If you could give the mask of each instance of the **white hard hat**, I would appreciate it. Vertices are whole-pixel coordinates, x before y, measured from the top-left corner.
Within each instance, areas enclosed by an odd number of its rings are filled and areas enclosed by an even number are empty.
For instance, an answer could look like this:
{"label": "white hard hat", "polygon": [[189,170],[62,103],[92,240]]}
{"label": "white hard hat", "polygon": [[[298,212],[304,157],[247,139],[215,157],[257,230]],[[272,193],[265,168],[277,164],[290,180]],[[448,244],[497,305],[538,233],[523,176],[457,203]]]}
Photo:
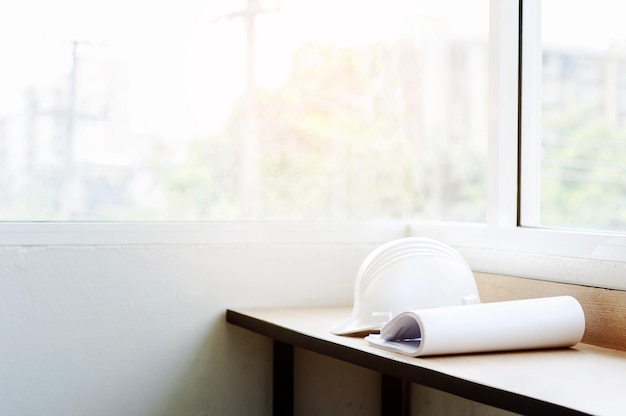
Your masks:
{"label": "white hard hat", "polygon": [[377,332],[383,324],[402,312],[419,309],[480,303],[479,296],[474,276],[469,266],[459,253],[451,247],[436,240],[420,237],[408,237],[391,241],[379,247],[369,254],[361,265],[356,277],[353,310],[350,318],[332,328],[331,332],[338,335],[344,335]]}

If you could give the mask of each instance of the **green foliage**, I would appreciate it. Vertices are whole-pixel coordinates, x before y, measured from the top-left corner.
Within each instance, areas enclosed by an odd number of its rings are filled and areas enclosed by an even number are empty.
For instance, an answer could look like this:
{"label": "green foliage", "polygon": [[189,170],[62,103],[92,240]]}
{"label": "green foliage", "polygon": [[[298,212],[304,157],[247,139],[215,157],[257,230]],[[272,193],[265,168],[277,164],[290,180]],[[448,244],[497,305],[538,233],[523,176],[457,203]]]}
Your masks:
{"label": "green foliage", "polygon": [[626,131],[622,128],[608,128],[599,108],[573,103],[547,114],[543,126],[544,135],[542,163],[542,199],[541,224],[550,227],[620,231],[626,230],[626,162]]}
{"label": "green foliage", "polygon": [[[276,90],[254,90],[254,112],[250,113],[245,95],[234,109],[228,126],[222,134],[193,144],[186,161],[180,165],[158,168],[159,182],[164,184],[168,200],[178,216],[212,219],[235,219],[245,211],[246,196],[241,194],[241,184],[246,143],[247,125],[256,126],[254,148],[259,150],[256,182],[255,211],[249,219],[278,220],[347,220],[419,217],[425,215],[430,219],[484,220],[485,180],[484,148],[467,146],[462,140],[448,148],[451,139],[443,134],[432,138],[421,138],[418,120],[422,115],[414,97],[420,93],[415,82],[420,58],[408,43],[398,46],[378,45],[356,48],[306,44],[294,55],[290,77]],[[433,199],[440,200],[436,205],[428,206]]]}

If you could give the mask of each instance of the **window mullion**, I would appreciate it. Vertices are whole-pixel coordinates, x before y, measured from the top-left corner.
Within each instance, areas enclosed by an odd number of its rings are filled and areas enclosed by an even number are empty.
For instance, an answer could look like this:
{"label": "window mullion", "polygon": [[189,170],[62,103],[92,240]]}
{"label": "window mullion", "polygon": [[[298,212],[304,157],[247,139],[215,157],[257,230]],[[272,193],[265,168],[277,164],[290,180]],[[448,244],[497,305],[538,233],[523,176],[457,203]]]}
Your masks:
{"label": "window mullion", "polygon": [[521,97],[521,114],[520,149],[521,153],[520,164],[521,169],[520,176],[520,225],[529,226],[540,226],[541,188],[540,178],[541,174],[541,148],[540,144],[541,132],[541,72],[542,68],[541,27],[541,9],[539,0],[527,0],[523,2],[522,23],[522,41],[523,47],[521,51],[522,62],[520,78],[523,86]]}
{"label": "window mullion", "polygon": [[490,229],[511,228],[517,226],[517,199],[518,151],[517,147],[518,83],[518,57],[519,9],[518,2],[492,0],[490,4],[490,107],[489,134],[489,170],[487,223]]}

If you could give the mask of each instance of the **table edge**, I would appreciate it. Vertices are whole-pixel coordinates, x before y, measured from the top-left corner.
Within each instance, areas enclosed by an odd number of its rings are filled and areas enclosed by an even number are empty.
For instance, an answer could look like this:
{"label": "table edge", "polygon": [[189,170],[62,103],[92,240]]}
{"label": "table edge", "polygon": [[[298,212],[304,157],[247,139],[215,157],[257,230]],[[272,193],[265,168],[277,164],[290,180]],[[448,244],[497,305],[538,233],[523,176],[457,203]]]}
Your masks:
{"label": "table edge", "polygon": [[394,377],[456,395],[467,399],[521,414],[581,415],[588,415],[588,413],[557,404],[490,386],[485,385],[439,371],[377,355],[309,335],[296,330],[284,327],[233,309],[226,309],[226,321],[232,324],[285,343],[334,358]]}

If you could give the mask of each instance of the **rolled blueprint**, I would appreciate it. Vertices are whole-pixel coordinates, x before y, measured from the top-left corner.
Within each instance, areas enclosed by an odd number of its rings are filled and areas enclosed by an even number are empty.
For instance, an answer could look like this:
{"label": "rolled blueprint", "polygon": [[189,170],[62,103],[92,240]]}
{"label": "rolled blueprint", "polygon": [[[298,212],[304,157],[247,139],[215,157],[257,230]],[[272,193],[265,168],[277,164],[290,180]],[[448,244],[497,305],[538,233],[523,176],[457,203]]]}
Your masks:
{"label": "rolled blueprint", "polygon": [[382,327],[379,335],[370,335],[365,339],[374,346],[416,357],[421,356],[514,350],[567,347],[577,344],[582,338],[585,328],[585,319],[583,310],[578,301],[569,295],[543,298],[478,304],[407,311],[398,315]]}

